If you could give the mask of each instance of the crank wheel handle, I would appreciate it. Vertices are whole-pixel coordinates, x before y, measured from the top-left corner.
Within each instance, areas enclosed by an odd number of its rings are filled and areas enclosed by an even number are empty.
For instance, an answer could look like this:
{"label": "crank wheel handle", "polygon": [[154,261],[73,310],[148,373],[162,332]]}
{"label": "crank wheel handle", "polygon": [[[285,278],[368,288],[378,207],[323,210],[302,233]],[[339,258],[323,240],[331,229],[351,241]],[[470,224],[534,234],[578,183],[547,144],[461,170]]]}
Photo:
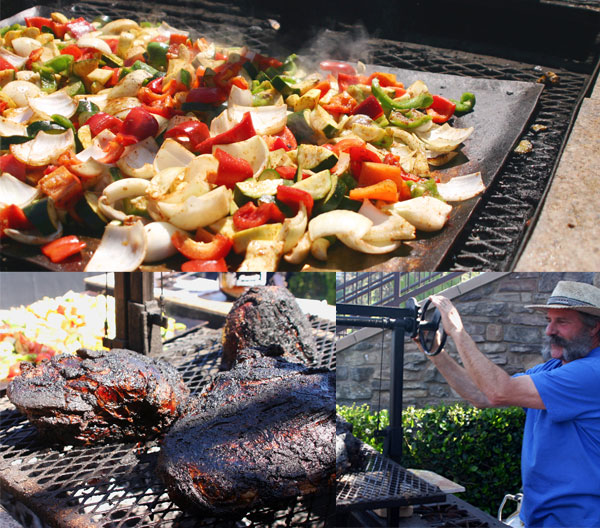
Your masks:
{"label": "crank wheel handle", "polygon": [[441,352],[445,344],[447,336],[442,326],[441,328],[440,343],[436,350],[432,352],[431,347],[433,346],[436,333],[440,330],[441,315],[438,309],[436,308],[430,321],[426,321],[424,318],[431,301],[428,299],[421,308],[420,313],[421,318],[418,324],[418,331],[419,341],[425,354],[429,356],[435,356]]}

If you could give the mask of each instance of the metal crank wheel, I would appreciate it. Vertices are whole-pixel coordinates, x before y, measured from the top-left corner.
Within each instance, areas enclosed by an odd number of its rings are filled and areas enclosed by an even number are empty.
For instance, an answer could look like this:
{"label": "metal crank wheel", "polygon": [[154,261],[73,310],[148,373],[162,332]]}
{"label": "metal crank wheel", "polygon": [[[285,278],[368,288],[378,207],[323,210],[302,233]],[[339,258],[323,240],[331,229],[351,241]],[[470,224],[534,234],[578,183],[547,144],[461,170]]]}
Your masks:
{"label": "metal crank wheel", "polygon": [[[445,344],[447,336],[442,325],[440,328],[441,319],[441,315],[437,307],[433,312],[433,314],[430,320],[426,320],[425,318],[430,302],[429,298],[419,310],[417,329],[419,340],[425,354],[429,356],[434,356],[440,353]],[[440,332],[440,342],[438,347],[433,351],[432,351],[435,341],[435,337],[439,330]]]}

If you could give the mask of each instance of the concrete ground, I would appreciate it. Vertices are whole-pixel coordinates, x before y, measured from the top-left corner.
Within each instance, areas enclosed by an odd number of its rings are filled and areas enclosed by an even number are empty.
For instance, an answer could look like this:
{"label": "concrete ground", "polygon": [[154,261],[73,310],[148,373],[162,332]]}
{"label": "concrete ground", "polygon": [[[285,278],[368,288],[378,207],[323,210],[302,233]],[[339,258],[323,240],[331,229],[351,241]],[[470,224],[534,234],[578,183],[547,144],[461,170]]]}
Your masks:
{"label": "concrete ground", "polygon": [[540,215],[524,250],[515,266],[515,271],[600,271],[600,82],[598,78],[591,97],[584,99],[547,195]]}

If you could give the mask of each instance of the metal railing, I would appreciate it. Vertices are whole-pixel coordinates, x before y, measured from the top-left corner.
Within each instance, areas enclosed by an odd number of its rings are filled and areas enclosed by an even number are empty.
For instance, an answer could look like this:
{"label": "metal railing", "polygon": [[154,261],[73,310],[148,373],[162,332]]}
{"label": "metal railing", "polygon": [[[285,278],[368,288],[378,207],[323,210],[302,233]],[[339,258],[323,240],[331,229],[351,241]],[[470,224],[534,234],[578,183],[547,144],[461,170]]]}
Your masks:
{"label": "metal railing", "polygon": [[469,279],[478,274],[477,272],[422,272],[400,273],[358,272],[338,272],[336,276],[336,302],[350,304],[393,306],[400,307],[409,297],[415,297],[419,300]]}

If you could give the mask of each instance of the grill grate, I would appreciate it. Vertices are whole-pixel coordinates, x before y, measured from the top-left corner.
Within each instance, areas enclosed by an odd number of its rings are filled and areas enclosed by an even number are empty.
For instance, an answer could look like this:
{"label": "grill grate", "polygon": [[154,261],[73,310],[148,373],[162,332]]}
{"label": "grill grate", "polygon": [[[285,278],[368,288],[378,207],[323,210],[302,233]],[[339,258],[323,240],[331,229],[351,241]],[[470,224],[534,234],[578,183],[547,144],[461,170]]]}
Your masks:
{"label": "grill grate", "polygon": [[[135,444],[113,444],[93,447],[73,446],[49,448],[23,416],[17,412],[7,398],[0,399],[0,486],[18,501],[22,502],[47,523],[54,526],[85,526],[89,528],[166,528],[219,527],[228,528],[282,526],[302,526],[314,528],[326,526],[335,512],[335,498],[333,493],[289,501],[278,509],[264,508],[250,512],[243,519],[199,518],[181,511],[169,498],[162,483],[154,473],[159,449],[158,440]],[[218,372],[221,350],[221,330],[200,328],[165,344],[161,358],[170,362],[180,371],[192,394],[197,394],[209,383],[212,376]],[[320,357],[314,365],[335,369],[335,323],[315,317],[310,317]]]}
{"label": "grill grate", "polygon": [[384,508],[439,501],[445,499],[445,494],[436,486],[430,484],[403,468],[392,460],[385,457],[363,443],[361,449],[364,460],[363,466],[360,471],[345,473],[338,479],[336,504],[338,512]]}

